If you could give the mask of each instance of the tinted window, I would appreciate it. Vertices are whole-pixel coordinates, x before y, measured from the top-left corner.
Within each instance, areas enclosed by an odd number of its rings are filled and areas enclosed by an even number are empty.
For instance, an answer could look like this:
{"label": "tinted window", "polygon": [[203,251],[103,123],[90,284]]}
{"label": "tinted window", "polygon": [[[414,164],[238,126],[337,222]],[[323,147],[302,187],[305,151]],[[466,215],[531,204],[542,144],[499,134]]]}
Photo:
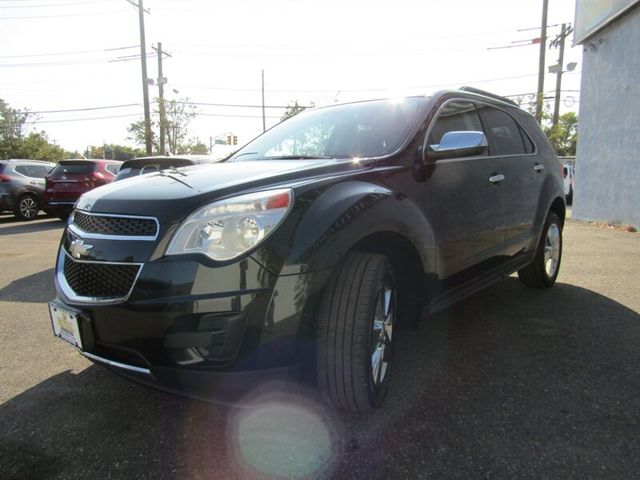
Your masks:
{"label": "tinted window", "polygon": [[60,164],[53,169],[51,173],[52,176],[71,175],[76,175],[89,174],[93,172],[95,167],[93,163],[86,163],[70,163]]}
{"label": "tinted window", "polygon": [[194,162],[184,159],[171,159],[170,163],[168,162],[161,162],[158,160],[147,160],[139,161],[135,160],[124,162],[119,170],[117,174],[116,180],[120,180],[136,176],[145,173],[149,173],[162,170],[171,169],[193,165]]}
{"label": "tinted window", "polygon": [[474,103],[463,101],[453,101],[446,104],[439,114],[429,133],[428,143],[436,151],[444,134],[449,132],[468,131],[483,131],[477,109]]}
{"label": "tinted window", "polygon": [[29,174],[29,167],[25,165],[19,165],[14,168],[14,171],[23,175],[28,176],[32,176],[30,175]]}
{"label": "tinted window", "polygon": [[109,164],[105,167],[107,171],[114,175],[115,175],[118,173],[119,169],[119,165],[111,164]]}
{"label": "tinted window", "polygon": [[30,165],[29,167],[28,165],[29,171],[29,176],[31,177],[40,178],[44,178],[48,173],[50,171],[50,167],[49,167],[42,165]]}
{"label": "tinted window", "polygon": [[416,120],[421,108],[426,102],[426,98],[407,98],[400,102],[384,101],[364,102],[319,109],[302,113],[283,122],[256,139],[235,154],[229,161],[262,160],[302,156],[311,156],[343,158],[383,156],[395,152],[407,137]]}
{"label": "tinted window", "polygon": [[521,129],[512,117],[503,111],[489,106],[482,107],[482,116],[485,126],[485,131],[488,138],[490,155],[514,155],[526,153],[524,141],[523,141]]}

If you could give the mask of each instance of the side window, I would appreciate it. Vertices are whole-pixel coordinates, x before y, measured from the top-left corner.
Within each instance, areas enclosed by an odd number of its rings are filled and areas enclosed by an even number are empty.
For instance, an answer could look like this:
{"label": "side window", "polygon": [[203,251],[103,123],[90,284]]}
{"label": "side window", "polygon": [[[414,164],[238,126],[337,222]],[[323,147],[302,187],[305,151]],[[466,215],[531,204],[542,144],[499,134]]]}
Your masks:
{"label": "side window", "polygon": [[36,178],[45,178],[45,177],[48,173],[49,169],[45,166],[36,165],[33,165],[29,166],[29,176]]}
{"label": "side window", "polygon": [[489,106],[484,106],[481,111],[483,121],[486,128],[486,132],[489,143],[490,155],[498,156],[507,155],[521,155],[527,153],[523,139],[523,133],[517,123],[510,115],[503,111]]}
{"label": "side window", "polygon": [[112,174],[116,176],[119,170],[119,166],[117,165],[110,164],[106,165],[106,170]]}
{"label": "side window", "polygon": [[436,151],[444,134],[449,132],[472,131],[478,131],[482,132],[483,130],[476,105],[472,102],[455,100],[446,104],[431,127],[427,141]]}
{"label": "side window", "polygon": [[31,176],[29,171],[29,167],[26,165],[19,165],[14,168],[14,171],[22,175],[27,176]]}

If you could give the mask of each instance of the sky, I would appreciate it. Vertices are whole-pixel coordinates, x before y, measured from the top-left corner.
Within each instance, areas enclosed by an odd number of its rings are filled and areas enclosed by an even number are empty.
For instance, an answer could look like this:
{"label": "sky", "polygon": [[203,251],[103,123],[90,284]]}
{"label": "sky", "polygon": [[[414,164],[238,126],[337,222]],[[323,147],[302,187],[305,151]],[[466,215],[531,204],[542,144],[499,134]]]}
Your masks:
{"label": "sky", "polygon": [[[543,0],[144,0],[146,38],[149,78],[157,79],[157,57],[151,47],[159,42],[171,56],[164,59],[165,98],[195,102],[198,114],[189,127],[190,136],[208,144],[210,139],[224,138],[232,132],[242,145],[263,131],[261,75],[264,70],[266,127],[276,125],[288,104],[325,105],[362,99],[421,94],[468,85],[505,95],[533,94],[537,88],[539,46],[529,42],[539,36]],[[82,151],[88,146],[114,143],[135,146],[128,138],[127,125],[144,117],[137,8],[124,0],[0,0],[0,97],[16,109],[38,112],[28,131],[45,131],[50,139],[68,150]],[[567,41],[564,64],[577,61],[576,69],[563,75],[561,111],[578,111],[582,48],[572,47],[573,35]],[[561,23],[574,23],[575,0],[549,0],[548,37],[552,40],[559,32]],[[554,96],[556,75],[545,74],[545,95]],[[557,63],[558,49],[547,48],[547,66]],[[150,98],[157,97],[157,86],[150,86]]]}

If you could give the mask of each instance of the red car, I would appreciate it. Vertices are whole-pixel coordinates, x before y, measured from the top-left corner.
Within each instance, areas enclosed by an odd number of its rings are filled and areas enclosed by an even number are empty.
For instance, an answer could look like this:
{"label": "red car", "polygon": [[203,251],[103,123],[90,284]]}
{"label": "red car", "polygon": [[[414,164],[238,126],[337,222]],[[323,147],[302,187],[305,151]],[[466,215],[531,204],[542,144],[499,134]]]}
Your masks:
{"label": "red car", "polygon": [[113,182],[123,162],[112,160],[94,159],[82,160],[62,160],[50,173],[46,178],[46,187],[44,195],[45,209],[63,219],[68,217],[76,201],[82,194],[99,186]]}

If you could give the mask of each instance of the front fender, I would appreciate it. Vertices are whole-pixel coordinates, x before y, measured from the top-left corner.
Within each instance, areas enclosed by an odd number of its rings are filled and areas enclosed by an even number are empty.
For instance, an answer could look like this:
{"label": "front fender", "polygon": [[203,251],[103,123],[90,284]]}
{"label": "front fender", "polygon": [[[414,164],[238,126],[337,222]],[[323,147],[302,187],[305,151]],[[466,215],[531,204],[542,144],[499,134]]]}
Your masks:
{"label": "front fender", "polygon": [[[296,201],[308,207],[294,217],[295,227],[290,229],[289,239],[280,238],[278,242],[286,242],[291,246],[283,257],[279,271],[280,275],[289,275],[317,271],[334,268],[354,245],[372,234],[383,232],[391,232],[403,236],[413,245],[421,257],[423,270],[428,271],[434,267],[434,238],[433,231],[418,207],[400,192],[395,192],[381,185],[359,180],[348,180],[303,194]],[[266,261],[268,267],[274,268],[274,258],[264,254],[258,260]]]}

